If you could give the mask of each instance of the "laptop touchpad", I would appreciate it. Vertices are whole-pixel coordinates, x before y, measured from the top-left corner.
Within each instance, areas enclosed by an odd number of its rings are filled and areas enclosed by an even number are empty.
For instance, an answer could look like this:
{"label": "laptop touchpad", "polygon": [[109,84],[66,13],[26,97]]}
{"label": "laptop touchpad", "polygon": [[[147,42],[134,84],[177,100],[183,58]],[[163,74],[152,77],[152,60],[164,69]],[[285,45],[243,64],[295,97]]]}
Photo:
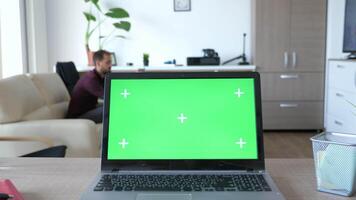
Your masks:
{"label": "laptop touchpad", "polygon": [[162,193],[160,194],[138,194],[136,198],[136,200],[192,200],[192,194],[166,194]]}

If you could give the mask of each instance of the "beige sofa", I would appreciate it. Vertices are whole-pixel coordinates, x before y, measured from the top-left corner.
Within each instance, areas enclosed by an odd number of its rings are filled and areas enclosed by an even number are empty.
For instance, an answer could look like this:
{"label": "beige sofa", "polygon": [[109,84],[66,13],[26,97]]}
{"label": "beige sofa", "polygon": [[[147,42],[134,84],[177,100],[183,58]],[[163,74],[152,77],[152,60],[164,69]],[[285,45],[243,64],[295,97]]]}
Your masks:
{"label": "beige sofa", "polygon": [[97,125],[93,122],[89,120],[77,119],[64,119],[66,114],[70,98],[63,82],[57,74],[53,73],[49,74],[41,74],[19,75],[0,80],[0,157],[9,157],[18,156],[45,148],[54,145],[67,145],[67,157],[95,157],[99,156],[100,129],[101,125]]}

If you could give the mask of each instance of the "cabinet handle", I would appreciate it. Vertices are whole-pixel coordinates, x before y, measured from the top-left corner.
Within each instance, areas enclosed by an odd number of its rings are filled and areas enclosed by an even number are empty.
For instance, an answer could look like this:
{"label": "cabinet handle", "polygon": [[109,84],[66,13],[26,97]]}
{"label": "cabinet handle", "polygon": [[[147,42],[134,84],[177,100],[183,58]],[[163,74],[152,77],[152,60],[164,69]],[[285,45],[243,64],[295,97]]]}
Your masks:
{"label": "cabinet handle", "polygon": [[295,70],[297,63],[297,56],[296,52],[293,52],[292,56],[293,58],[293,67]]}
{"label": "cabinet handle", "polygon": [[296,74],[291,75],[284,74],[280,75],[280,78],[283,79],[297,79],[300,77],[298,76],[300,75]]}
{"label": "cabinet handle", "polygon": [[280,107],[283,108],[295,108],[299,107],[299,104],[291,104],[283,103],[285,104],[280,104]]}
{"label": "cabinet handle", "polygon": [[337,98],[338,97],[342,97],[340,98],[344,97],[344,95],[340,93],[336,93]]}
{"label": "cabinet handle", "polygon": [[334,122],[336,125],[343,126],[343,123],[337,120],[334,121]]}
{"label": "cabinet handle", "polygon": [[284,66],[287,70],[289,61],[288,56],[288,52],[285,52],[284,55]]}
{"label": "cabinet handle", "polygon": [[344,69],[346,67],[342,65],[337,65],[337,68],[342,69]]}

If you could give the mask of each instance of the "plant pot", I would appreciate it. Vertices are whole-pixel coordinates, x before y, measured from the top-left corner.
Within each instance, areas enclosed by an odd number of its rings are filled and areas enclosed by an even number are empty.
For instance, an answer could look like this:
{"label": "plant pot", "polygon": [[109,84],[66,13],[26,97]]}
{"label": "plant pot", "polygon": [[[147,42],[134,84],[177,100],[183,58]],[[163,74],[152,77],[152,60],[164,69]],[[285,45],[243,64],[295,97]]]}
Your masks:
{"label": "plant pot", "polygon": [[88,45],[86,45],[86,50],[88,62],[88,66],[94,66],[93,55],[94,57],[94,52],[90,50]]}
{"label": "plant pot", "polygon": [[144,66],[149,66],[149,60],[144,60],[143,62]]}

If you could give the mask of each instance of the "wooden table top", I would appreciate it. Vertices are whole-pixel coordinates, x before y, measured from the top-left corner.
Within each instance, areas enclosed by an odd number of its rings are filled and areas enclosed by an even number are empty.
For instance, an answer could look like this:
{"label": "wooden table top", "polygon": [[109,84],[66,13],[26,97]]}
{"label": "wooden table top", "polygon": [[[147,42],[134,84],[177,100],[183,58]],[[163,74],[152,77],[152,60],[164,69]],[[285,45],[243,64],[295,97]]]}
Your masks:
{"label": "wooden table top", "polygon": [[[22,194],[26,200],[72,200],[80,199],[81,195],[99,172],[100,166],[100,160],[96,158],[66,158],[62,159],[44,158],[6,158],[0,159],[0,178],[6,178],[11,180]],[[316,184],[314,168],[314,164],[312,159],[266,159],[266,166],[268,171],[287,200],[356,200],[356,197],[349,198],[318,192],[316,190]]]}

